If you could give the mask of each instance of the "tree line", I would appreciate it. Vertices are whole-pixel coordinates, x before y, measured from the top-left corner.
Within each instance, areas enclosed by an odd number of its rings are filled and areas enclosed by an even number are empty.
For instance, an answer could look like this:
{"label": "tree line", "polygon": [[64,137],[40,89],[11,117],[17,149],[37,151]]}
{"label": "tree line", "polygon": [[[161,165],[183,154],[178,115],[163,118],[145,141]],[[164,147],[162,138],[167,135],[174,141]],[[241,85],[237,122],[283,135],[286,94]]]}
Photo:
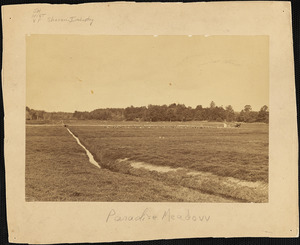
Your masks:
{"label": "tree line", "polygon": [[217,106],[212,100],[209,107],[204,108],[200,104],[194,108],[180,104],[175,103],[168,105],[152,105],[137,107],[132,106],[125,108],[115,108],[97,109],[90,112],[86,111],[76,111],[73,113],[37,111],[26,107],[26,120],[58,120],[71,119],[86,120],[91,119],[95,120],[130,121],[150,121],[154,122],[161,121],[202,121],[235,122],[262,122],[269,123],[269,111],[266,105],[262,106],[259,111],[253,111],[251,105],[245,105],[243,110],[236,113],[231,105],[225,107],[221,106]]}

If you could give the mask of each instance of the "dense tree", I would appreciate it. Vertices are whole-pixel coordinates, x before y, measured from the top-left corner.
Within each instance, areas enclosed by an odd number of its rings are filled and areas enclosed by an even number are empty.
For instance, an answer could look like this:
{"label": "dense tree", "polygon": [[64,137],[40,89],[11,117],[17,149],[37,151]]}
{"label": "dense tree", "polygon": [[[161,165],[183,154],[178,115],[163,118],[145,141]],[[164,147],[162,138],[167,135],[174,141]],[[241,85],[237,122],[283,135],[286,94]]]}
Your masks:
{"label": "dense tree", "polygon": [[149,105],[148,108],[148,112],[147,114],[150,121],[164,121],[168,120],[167,113],[168,107],[165,105],[161,106],[157,105]]}
{"label": "dense tree", "polygon": [[189,106],[187,107],[183,104],[178,104],[174,103],[169,105],[151,105],[139,107],[130,106],[124,109],[122,108],[115,108],[97,109],[90,112],[84,111],[85,112],[75,111],[74,113],[54,112],[49,112],[34,110],[26,106],[26,120],[57,120],[72,119],[83,120],[87,119],[120,121],[124,120],[131,121],[177,121],[190,121],[194,120],[201,121],[203,120],[225,122],[223,121],[231,122],[235,121],[244,122],[263,122],[268,123],[269,119],[269,114],[268,107],[265,105],[261,108],[259,112],[253,111],[251,105],[245,105],[244,109],[239,113],[234,111],[233,107],[229,105],[224,108],[222,106],[218,106],[212,101],[209,107],[203,108],[201,104],[193,108]]}
{"label": "dense tree", "polygon": [[200,105],[196,106],[196,107],[194,111],[194,120],[195,120],[199,121],[204,120],[206,119],[205,115],[205,111],[203,107],[201,106],[203,105]]}
{"label": "dense tree", "polygon": [[226,106],[225,111],[226,117],[226,121],[229,122],[235,121],[235,113],[232,106],[231,105],[227,105],[229,106]]}
{"label": "dense tree", "polygon": [[240,112],[238,119],[238,121],[245,122],[247,122],[249,119],[249,115],[251,110],[251,106],[247,105],[243,107],[245,108]]}
{"label": "dense tree", "polygon": [[210,104],[210,108],[212,109],[216,107],[216,105],[214,101],[213,100]]}
{"label": "dense tree", "polygon": [[216,107],[210,107],[210,110],[208,112],[209,114],[209,118],[208,116],[209,121],[224,121],[224,120],[226,117],[225,111],[223,107],[219,107],[215,106]]}
{"label": "dense tree", "polygon": [[74,118],[82,120],[89,119],[91,119],[90,114],[90,113],[86,111],[84,112],[75,111],[73,115]]}
{"label": "dense tree", "polygon": [[258,113],[257,117],[257,121],[259,122],[263,122],[268,123],[269,121],[269,115],[268,106],[264,105],[260,110]]}
{"label": "dense tree", "polygon": [[254,111],[252,111],[252,107],[249,105],[245,105],[243,110],[240,113],[237,119],[238,119],[238,121],[243,122],[247,122],[251,123],[260,121],[258,119],[258,117],[259,113]]}
{"label": "dense tree", "polygon": [[[80,112],[80,116],[78,117],[85,117],[84,119],[106,120],[111,120],[118,121],[123,120],[125,119],[124,114],[124,109],[114,108],[108,108],[106,109],[97,109],[87,114],[87,112]],[[75,111],[74,116],[75,117],[77,118],[76,114],[78,114],[79,113]],[[133,117],[132,121],[134,119]]]}
{"label": "dense tree", "polygon": [[48,112],[41,110],[37,110],[31,109],[28,107],[26,107],[26,120],[57,120],[72,119],[73,117],[73,113],[59,112]]}
{"label": "dense tree", "polygon": [[167,109],[166,114],[166,119],[169,121],[176,121],[177,117],[176,116],[176,105],[174,106],[170,105]]}
{"label": "dense tree", "polygon": [[244,111],[247,113],[251,111],[252,111],[252,109],[251,105],[245,105],[244,107]]}

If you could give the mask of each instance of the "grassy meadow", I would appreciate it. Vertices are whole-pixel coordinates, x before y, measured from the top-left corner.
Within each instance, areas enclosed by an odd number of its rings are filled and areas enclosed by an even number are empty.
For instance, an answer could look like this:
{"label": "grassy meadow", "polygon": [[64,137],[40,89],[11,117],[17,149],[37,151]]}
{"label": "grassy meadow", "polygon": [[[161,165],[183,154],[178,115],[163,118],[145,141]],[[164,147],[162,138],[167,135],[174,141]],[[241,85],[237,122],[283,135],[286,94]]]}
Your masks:
{"label": "grassy meadow", "polygon": [[154,165],[186,168],[192,170],[208,172],[221,176],[226,176],[249,181],[259,181],[268,182],[268,125],[264,124],[245,124],[240,128],[195,128],[188,125],[185,127],[151,127],[146,126],[124,127],[68,126],[72,131],[90,151],[101,164],[107,165],[119,159],[127,158],[131,160],[149,163]]}
{"label": "grassy meadow", "polygon": [[177,185],[170,186],[160,181],[145,177],[139,177],[111,171],[104,168],[98,168],[89,163],[88,158],[83,148],[80,147],[72,136],[68,132],[65,127],[59,126],[26,126],[26,154],[25,177],[25,195],[26,201],[117,201],[121,202],[140,201],[150,201],[159,202],[172,201],[209,202],[233,202],[230,199],[199,192],[194,190]]}
{"label": "grassy meadow", "polygon": [[[268,198],[268,124],[242,124],[241,128],[228,127],[224,129],[222,123],[195,122],[181,123],[107,122],[83,120],[85,121],[64,121],[68,128],[78,137],[81,142],[93,155],[102,168],[98,169],[90,163],[85,152],[63,126],[40,126],[26,126],[26,201],[152,201],[156,202],[173,201],[202,202],[267,202]],[[169,168],[174,170],[167,172],[152,171],[144,168],[135,169],[131,163],[140,163],[152,166]]]}

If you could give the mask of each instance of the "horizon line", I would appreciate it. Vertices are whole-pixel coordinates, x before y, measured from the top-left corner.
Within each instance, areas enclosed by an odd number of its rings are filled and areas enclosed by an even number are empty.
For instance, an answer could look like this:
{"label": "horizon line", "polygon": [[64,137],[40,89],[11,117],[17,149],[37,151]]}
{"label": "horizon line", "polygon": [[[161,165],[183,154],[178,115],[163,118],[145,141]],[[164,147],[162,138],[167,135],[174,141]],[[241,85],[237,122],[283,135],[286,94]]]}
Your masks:
{"label": "horizon line", "polygon": [[[206,107],[200,104],[193,107],[193,106],[186,105],[182,103],[172,103],[168,105],[166,104],[158,105],[160,104],[148,104],[146,107],[145,105],[137,106],[132,105],[124,107],[102,107],[90,110],[82,110],[64,111],[49,111],[42,109],[37,109],[31,108],[27,105],[26,104],[25,108],[27,107],[30,109],[37,111],[42,111],[50,113],[75,113],[76,111],[79,112],[91,112],[100,109],[104,109],[102,110],[109,109],[124,109],[132,107],[137,108],[139,108],[144,107],[148,109],[149,105],[156,106],[165,106],[169,107],[169,106],[174,104],[177,105],[183,105],[187,108],[197,109],[197,106],[202,106],[203,109],[208,108],[210,108],[210,106],[206,106]],[[229,106],[230,104],[225,106],[221,105],[222,106],[215,105],[215,107],[222,108],[225,110],[226,110],[226,106]],[[235,110],[233,106],[231,105],[233,109],[234,112],[239,112],[243,110],[245,109],[243,108],[240,110]],[[265,104],[260,107],[261,108],[266,105],[269,109],[269,107],[270,106]],[[252,110],[253,111],[258,111],[261,109],[256,110],[253,110],[253,107]],[[247,104],[244,106],[249,105],[251,106],[251,104]]]}

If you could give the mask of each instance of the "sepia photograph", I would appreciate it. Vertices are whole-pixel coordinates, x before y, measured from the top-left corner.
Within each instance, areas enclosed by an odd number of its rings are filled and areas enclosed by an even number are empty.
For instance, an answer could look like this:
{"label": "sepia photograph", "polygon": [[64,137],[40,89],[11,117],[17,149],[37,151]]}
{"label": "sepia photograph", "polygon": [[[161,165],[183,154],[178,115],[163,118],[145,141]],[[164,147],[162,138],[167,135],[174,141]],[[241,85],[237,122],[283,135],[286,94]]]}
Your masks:
{"label": "sepia photograph", "polygon": [[268,203],[269,198],[269,37],[261,35],[219,35],[82,35],[35,34],[26,36],[26,129],[25,188],[25,202],[74,202],[78,201],[95,202],[184,202],[207,203]]}
{"label": "sepia photograph", "polygon": [[232,2],[162,3],[135,3],[127,2],[72,4],[31,4],[2,6],[3,37],[3,84],[5,189],[8,238],[11,243],[46,244],[143,241],[191,238],[218,237],[299,237],[297,104],[296,99],[291,6],[289,2]]}

